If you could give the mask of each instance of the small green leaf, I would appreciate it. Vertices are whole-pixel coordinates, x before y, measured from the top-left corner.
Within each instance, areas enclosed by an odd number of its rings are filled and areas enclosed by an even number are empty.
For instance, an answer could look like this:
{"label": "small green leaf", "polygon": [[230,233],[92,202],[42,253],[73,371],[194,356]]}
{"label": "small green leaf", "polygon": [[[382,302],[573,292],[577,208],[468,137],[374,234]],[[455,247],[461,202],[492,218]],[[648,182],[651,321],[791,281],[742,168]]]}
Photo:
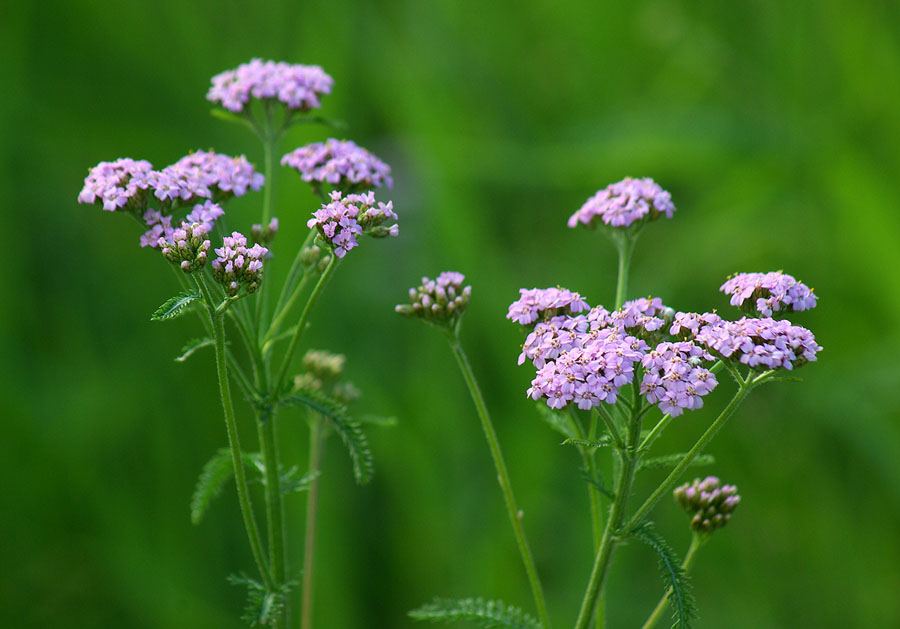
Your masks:
{"label": "small green leaf", "polygon": [[[676,454],[667,455],[645,459],[641,461],[638,467],[638,471],[658,469],[669,467],[673,467],[682,461],[688,453],[678,453]],[[689,467],[711,465],[715,463],[715,458],[709,454],[700,454],[689,465]]]}
{"label": "small green leaf", "polygon": [[457,600],[435,598],[433,602],[409,612],[409,616],[416,620],[425,620],[433,622],[453,623],[459,621],[468,621],[479,627],[486,629],[496,628],[517,629],[540,629],[540,625],[536,619],[516,607],[509,606],[499,600],[487,601],[481,598],[474,599],[470,598]]}
{"label": "small green leaf", "polygon": [[[230,449],[220,449],[204,466],[191,499],[191,519],[193,524],[199,524],[213,499],[220,495],[225,485],[233,476],[234,469],[232,461],[232,454]],[[260,456],[244,452],[243,457],[244,465],[252,468],[257,467],[256,460]]]}
{"label": "small green leaf", "polygon": [[575,439],[576,435],[572,432],[568,423],[561,413],[549,408],[544,402],[540,402],[536,405],[540,418],[553,429],[568,439]]}
{"label": "small green leaf", "polygon": [[358,484],[362,485],[369,482],[374,472],[373,456],[369,447],[367,439],[361,428],[360,423],[348,416],[345,405],[317,391],[309,390],[302,390],[289,395],[282,399],[282,403],[306,406],[319,413],[341,438],[348,450],[353,464],[354,475]]}
{"label": "small green leaf", "polygon": [[580,469],[583,479],[593,486],[599,491],[613,501],[615,498],[615,493],[605,485],[602,477],[598,471],[594,476],[585,467]]}
{"label": "small green leaf", "polygon": [[181,293],[169,299],[153,312],[150,320],[159,321],[171,319],[180,316],[192,302],[201,298],[200,294],[196,291],[190,290]]}
{"label": "small green leaf", "polygon": [[562,442],[562,445],[571,445],[594,448],[601,448],[611,446],[611,439],[608,435],[604,435],[598,440],[594,440],[571,438],[567,439]]}
{"label": "small green leaf", "polygon": [[287,472],[281,475],[280,482],[282,495],[294,492],[300,492],[308,490],[311,483],[320,476],[320,471],[316,470],[298,478],[299,472],[297,466],[292,466]]}
{"label": "small green leaf", "polygon": [[320,124],[338,130],[343,130],[348,127],[347,123],[341,120],[335,119],[331,119],[321,116],[301,116],[303,117],[292,118],[288,126],[292,126],[298,124]]}
{"label": "small green leaf", "polygon": [[282,618],[285,601],[292,588],[296,585],[296,581],[290,581],[274,590],[267,590],[264,585],[243,574],[229,576],[227,580],[234,585],[247,587],[248,593],[247,604],[242,619],[253,627],[275,625]]}
{"label": "small green leaf", "polygon": [[181,355],[175,358],[175,361],[179,362],[183,362],[201,348],[214,345],[215,343],[214,339],[205,336],[204,338],[192,339],[185,344],[181,351]]}
{"label": "small green leaf", "polygon": [[386,417],[374,415],[362,415],[355,418],[359,424],[363,425],[368,424],[383,427],[393,427],[397,425],[398,421],[396,417]]}
{"label": "small green leaf", "polygon": [[224,109],[214,108],[210,110],[212,116],[224,121],[240,124],[246,126],[255,132],[256,132],[256,128],[252,122],[246,118]]}
{"label": "small green leaf", "polygon": [[673,612],[673,628],[684,629],[689,629],[692,621],[696,618],[696,609],[688,580],[677,556],[660,535],[656,532],[651,523],[648,522],[631,531],[630,535],[634,536],[649,546],[657,553],[660,571],[664,580],[667,593],[667,597]]}

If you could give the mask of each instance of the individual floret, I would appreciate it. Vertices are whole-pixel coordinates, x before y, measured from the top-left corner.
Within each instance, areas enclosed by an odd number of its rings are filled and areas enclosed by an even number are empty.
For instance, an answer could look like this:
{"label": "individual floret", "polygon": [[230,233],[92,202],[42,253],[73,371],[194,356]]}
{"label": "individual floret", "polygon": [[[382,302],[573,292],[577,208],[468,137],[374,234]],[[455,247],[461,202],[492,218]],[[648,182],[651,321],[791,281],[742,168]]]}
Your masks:
{"label": "individual floret", "polygon": [[671,201],[671,195],[650,178],[634,178],[628,177],[623,180],[612,184],[599,191],[571,216],[568,222],[568,227],[576,227],[579,223],[592,228],[599,223],[613,227],[625,228],[640,221],[653,221],[664,215],[669,219],[673,216],[675,208]]}
{"label": "individual floret", "polygon": [[213,278],[223,286],[226,294],[230,297],[236,297],[243,287],[243,294],[248,294],[258,291],[263,273],[263,258],[268,253],[268,249],[258,244],[248,248],[246,238],[238,232],[233,232],[231,237],[224,237],[223,247],[215,249],[217,258],[212,261]]}
{"label": "individual floret", "polygon": [[700,347],[689,341],[673,343],[664,342],[642,357],[642,363],[644,370],[640,391],[649,403],[657,405],[661,411],[675,417],[683,414],[684,410],[695,410],[701,408],[703,404],[702,397],[711,392],[717,385],[716,377],[704,365],[712,361],[712,356]]}
{"label": "individual floret", "polygon": [[433,280],[427,277],[422,277],[422,283],[416,288],[410,288],[409,293],[410,303],[395,306],[395,311],[404,316],[421,318],[429,322],[441,325],[452,326],[466,310],[470,299],[471,291],[471,286],[463,286],[466,277],[459,272],[448,271],[440,274]]}
{"label": "individual floret", "polygon": [[733,275],[720,287],[720,291],[731,295],[730,305],[739,307],[746,312],[771,317],[775,313],[788,310],[799,311],[815,308],[817,297],[810,288],[782,271],[764,273],[742,273]]}
{"label": "individual floret", "polygon": [[530,325],[539,319],[547,320],[562,314],[574,314],[591,309],[589,305],[579,294],[559,287],[542,289],[520,289],[520,298],[509,306],[507,318],[524,325]]}
{"label": "individual floret", "polygon": [[329,139],[322,143],[314,143],[297,149],[282,158],[281,165],[295,168],[301,175],[304,181],[312,183],[316,187],[323,183],[327,183],[345,192],[386,186],[390,188],[393,182],[390,173],[390,167],[376,156],[352,142]]}
{"label": "individual floret", "polygon": [[223,72],[212,78],[212,85],[207,95],[207,99],[233,112],[243,112],[251,98],[262,100],[277,100],[290,110],[306,111],[321,107],[320,96],[330,93],[333,85],[333,79],[318,66],[311,66],[253,59],[248,63],[243,64],[234,69]]}
{"label": "individual floret", "polygon": [[741,500],[735,485],[722,485],[718,477],[710,476],[702,480],[698,478],[675,489],[673,493],[676,502],[692,517],[690,526],[692,530],[698,533],[710,534],[728,523],[732,514]]}
{"label": "individual floret", "polygon": [[393,210],[392,202],[384,203],[375,201],[374,193],[342,195],[341,191],[333,191],[330,195],[330,203],[322,205],[321,209],[313,213],[313,218],[308,221],[307,227],[311,228],[316,227],[321,235],[330,246],[338,258],[343,258],[347,252],[359,245],[355,237],[364,234],[374,237],[398,236],[398,224],[387,226],[382,224],[389,220],[398,220]]}
{"label": "individual floret", "polygon": [[814,335],[808,329],[794,325],[786,320],[775,320],[771,318],[743,318],[737,321],[724,321],[702,327],[695,336],[695,341],[709,349],[714,355],[746,365],[754,369],[783,369],[790,370],[803,364],[817,360],[817,353],[823,348],[816,343]]}
{"label": "individual floret", "polygon": [[186,273],[190,273],[205,266],[211,244],[206,237],[208,231],[205,226],[197,222],[183,222],[180,227],[174,230],[170,239],[163,237],[159,238],[157,245],[166,259],[177,266]]}

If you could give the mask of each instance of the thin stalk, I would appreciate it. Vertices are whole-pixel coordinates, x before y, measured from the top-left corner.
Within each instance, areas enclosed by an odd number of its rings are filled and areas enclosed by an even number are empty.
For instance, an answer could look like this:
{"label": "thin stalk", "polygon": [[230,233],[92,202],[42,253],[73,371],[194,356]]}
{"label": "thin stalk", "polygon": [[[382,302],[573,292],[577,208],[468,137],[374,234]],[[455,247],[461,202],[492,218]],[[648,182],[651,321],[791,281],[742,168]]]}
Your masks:
{"label": "thin stalk", "polygon": [[737,391],[729,403],[716,419],[703,434],[685,456],[666,478],[645,501],[635,513],[624,527],[626,531],[630,531],[642,521],[662,496],[670,491],[678,481],[681,475],[693,461],[703,450],[709,442],[727,421],[752,388],[753,385],[744,383]]}
{"label": "thin stalk", "polygon": [[264,347],[271,341],[272,337],[276,335],[284,319],[288,314],[300,295],[301,295],[309,279],[309,274],[304,275],[284,307],[277,312],[272,321],[267,332],[264,336],[260,345]]}
{"label": "thin stalk", "polygon": [[631,418],[627,447],[619,451],[621,462],[621,471],[619,475],[614,499],[592,570],[588,585],[576,623],[576,629],[586,629],[595,613],[600,593],[604,585],[614,551],[620,540],[619,536],[625,516],[625,510],[640,458],[640,453],[636,447],[640,434],[640,416]]}
{"label": "thin stalk", "polygon": [[[264,148],[264,170],[265,184],[263,188],[262,228],[265,229],[270,219],[274,193],[274,169],[275,155],[281,135],[274,131],[273,126],[271,109],[267,102],[264,133],[261,137]],[[257,295],[254,322],[255,337],[259,342],[262,332],[262,327],[261,323],[266,314],[266,296],[268,292],[267,282],[263,282]]]}
{"label": "thin stalk", "polygon": [[311,243],[318,230],[311,229],[303,242],[299,248],[290,267],[278,298],[274,312],[279,313],[282,309],[283,304],[289,292],[293,291],[298,275],[303,272],[302,265],[302,253]]}
{"label": "thin stalk", "polygon": [[470,364],[460,344],[458,336],[454,334],[450,340],[450,345],[471,395],[484,431],[495,466],[510,520],[533,595],[541,626],[545,629],[551,628],[543,591],[537,572],[533,556],[527,541],[522,524],[522,515],[516,505],[508,473],[491,419]]}
{"label": "thin stalk", "polygon": [[[593,549],[595,554],[599,549],[602,538],[602,515],[599,489],[592,482],[589,487],[589,496],[594,544]],[[599,629],[605,628],[605,601],[602,592],[596,605],[595,616],[595,626]],[[588,452],[588,465],[589,473],[593,479],[597,479],[597,468],[595,460],[596,448]],[[598,413],[592,413],[589,439],[593,442],[597,437],[598,421],[597,417]]]}
{"label": "thin stalk", "polygon": [[617,448],[622,449],[626,446],[618,430],[612,417],[607,409],[601,404],[598,408],[600,417],[601,417],[611,437]]}
{"label": "thin stalk", "polygon": [[310,430],[309,473],[313,476],[307,491],[306,516],[306,528],[304,546],[304,565],[302,583],[301,629],[311,629],[312,624],[313,595],[315,559],[316,532],[319,490],[319,481],[318,476],[321,466],[321,459],[324,440],[323,424],[320,418],[316,417],[311,420]]}
{"label": "thin stalk", "polygon": [[269,544],[269,562],[272,568],[272,574],[276,587],[284,585],[286,577],[286,571],[284,525],[284,516],[280,478],[280,467],[277,454],[275,428],[275,417],[274,413],[267,417],[258,419],[257,426],[264,464],[265,478],[265,495],[267,519],[267,532]]}
{"label": "thin stalk", "polygon": [[272,392],[273,397],[280,395],[299,340],[305,328],[311,312],[321,294],[324,287],[337,265],[337,256],[332,256],[327,266],[310,294],[288,348],[277,376],[273,383]]}
{"label": "thin stalk", "polygon": [[255,562],[267,589],[272,589],[273,581],[264,557],[258,529],[254,516],[245,474],[229,385],[225,355],[225,343],[224,318],[222,314],[213,316],[214,322],[216,358],[219,386],[231,452],[235,478],[240,506]]}
{"label": "thin stalk", "polygon": [[[682,570],[686,574],[692,566],[696,556],[697,552],[709,537],[694,532],[689,549],[681,565]],[[668,598],[672,591],[671,586],[664,594],[651,615],[642,627],[642,629],[652,629],[662,616],[668,605]]]}
{"label": "thin stalk", "polygon": [[627,235],[622,235],[616,242],[618,253],[618,269],[615,302],[615,309],[619,309],[624,302],[626,297],[630,264],[634,246],[635,238]]}

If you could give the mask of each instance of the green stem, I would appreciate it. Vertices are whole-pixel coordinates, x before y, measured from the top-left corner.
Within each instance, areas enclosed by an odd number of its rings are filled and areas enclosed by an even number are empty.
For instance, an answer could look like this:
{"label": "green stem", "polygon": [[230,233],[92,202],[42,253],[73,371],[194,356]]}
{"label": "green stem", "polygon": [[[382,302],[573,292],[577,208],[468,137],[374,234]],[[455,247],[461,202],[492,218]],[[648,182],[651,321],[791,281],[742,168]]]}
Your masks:
{"label": "green stem", "polygon": [[[264,170],[265,184],[263,188],[262,228],[265,229],[270,219],[274,193],[274,165],[276,157],[276,153],[280,137],[273,129],[272,115],[267,102],[266,120],[264,130],[264,134],[261,138],[264,146]],[[258,341],[262,332],[262,327],[261,323],[267,313],[266,302],[266,295],[268,291],[267,283],[263,282],[256,297],[254,324],[255,337]]]}
{"label": "green stem", "polygon": [[309,474],[313,475],[307,491],[306,516],[306,528],[304,546],[304,564],[302,585],[301,629],[311,629],[312,625],[313,592],[314,580],[314,557],[316,541],[319,486],[318,474],[321,467],[321,459],[324,436],[321,418],[315,417],[311,422],[310,431]]}
{"label": "green stem", "polygon": [[231,449],[234,472],[240,506],[255,562],[267,589],[272,589],[273,581],[264,558],[257,525],[254,517],[242,459],[240,444],[234,413],[229,385],[225,355],[225,343],[224,318],[222,314],[214,315],[210,306],[210,313],[214,321],[216,359],[219,385],[227,432]]}
{"label": "green stem", "polygon": [[625,509],[630,493],[640,458],[640,453],[636,448],[641,426],[640,416],[636,416],[630,421],[627,448],[618,451],[621,461],[621,471],[619,475],[614,499],[595,560],[588,585],[576,623],[576,629],[586,629],[594,615],[600,593],[604,585],[614,551],[620,540],[619,535],[625,515]]}
{"label": "green stem", "polygon": [[288,348],[277,376],[273,383],[272,395],[276,397],[280,394],[283,387],[299,340],[303,332],[312,310],[319,298],[324,287],[337,265],[337,258],[332,255],[325,270],[320,277],[308,299]]}
{"label": "green stem", "polygon": [[267,519],[267,531],[269,543],[269,562],[272,567],[273,578],[276,587],[283,585],[286,579],[284,525],[284,516],[280,477],[280,466],[276,444],[275,423],[275,414],[271,413],[268,417],[258,418],[257,427],[264,465],[265,481],[265,495]]}
{"label": "green stem", "polygon": [[[697,552],[709,537],[694,532],[689,549],[681,565],[683,571],[686,575],[692,566],[696,556]],[[653,612],[643,626],[642,629],[652,629],[662,616],[668,604],[668,599],[672,590],[670,586],[661,598]]]}
{"label": "green stem", "polygon": [[601,405],[597,407],[599,413],[613,441],[618,449],[624,449],[625,444],[618,430],[612,417],[602,403]]}
{"label": "green stem", "polygon": [[739,388],[729,403],[716,419],[703,434],[685,456],[666,478],[645,501],[630,519],[625,527],[625,531],[630,531],[642,521],[662,496],[670,491],[678,481],[681,475],[690,465],[727,421],[752,388],[752,384],[743,383]]}
{"label": "green stem", "polygon": [[[599,549],[602,538],[602,515],[599,488],[592,483],[589,486],[589,498],[591,510],[591,516],[593,535],[593,550],[596,554]],[[605,602],[602,592],[596,605],[595,616],[595,625],[598,629],[602,629],[605,625]],[[592,479],[596,480],[598,476],[595,458],[598,449],[592,448],[588,453],[588,469]],[[598,413],[592,413],[589,439],[593,442],[597,437],[598,421],[597,417]]]}
{"label": "green stem", "polygon": [[304,274],[303,278],[296,287],[291,296],[283,308],[278,311],[273,319],[268,331],[262,339],[261,346],[265,348],[272,338],[277,334],[284,319],[288,314],[305,287],[309,278],[309,274]]}
{"label": "green stem", "polygon": [[537,572],[533,556],[527,541],[522,523],[522,514],[518,509],[514,498],[508,473],[491,419],[471,367],[459,341],[458,335],[454,334],[450,340],[451,349],[468,387],[482,425],[496,469],[500,486],[503,493],[509,517],[530,584],[539,619],[544,629],[551,628],[542,587]]}
{"label": "green stem", "polygon": [[[304,241],[298,249],[297,253],[290,267],[278,298],[274,312],[276,313],[275,318],[282,312],[284,302],[288,294],[293,291],[297,280],[297,276],[303,272],[302,263],[302,252],[310,245],[317,231],[311,228]],[[272,332],[272,325],[266,336],[268,339]]]}
{"label": "green stem", "polygon": [[615,302],[615,309],[619,309],[624,302],[627,294],[628,277],[631,259],[634,248],[635,238],[623,233],[616,241],[618,253],[618,269]]}

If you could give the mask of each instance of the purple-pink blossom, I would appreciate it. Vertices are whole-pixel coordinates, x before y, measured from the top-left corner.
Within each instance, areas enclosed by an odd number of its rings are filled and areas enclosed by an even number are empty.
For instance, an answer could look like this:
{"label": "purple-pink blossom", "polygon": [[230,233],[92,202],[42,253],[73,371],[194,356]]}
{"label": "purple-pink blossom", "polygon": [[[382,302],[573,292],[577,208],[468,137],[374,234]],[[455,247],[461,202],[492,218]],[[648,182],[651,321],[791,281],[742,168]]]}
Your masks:
{"label": "purple-pink blossom", "polygon": [[237,295],[243,285],[246,294],[252,293],[258,290],[263,274],[263,259],[268,252],[267,248],[257,244],[247,248],[247,239],[240,232],[233,232],[231,236],[223,238],[223,246],[214,250],[217,256],[211,263],[214,279],[223,286],[226,294],[232,297]]}
{"label": "purple-pink blossom", "polygon": [[197,151],[187,155],[168,167],[151,174],[151,186],[154,191],[154,195],[163,205],[187,205],[198,202],[202,199],[211,199],[218,202],[234,196],[242,196],[249,190],[259,190],[265,182],[264,176],[256,171],[251,163],[243,156],[234,157],[213,152]]}
{"label": "purple-pink blossom", "polygon": [[335,190],[330,195],[330,201],[315,212],[306,225],[310,228],[316,227],[320,234],[330,245],[338,258],[343,258],[348,251],[358,246],[357,236],[365,234],[375,237],[398,236],[398,224],[387,226],[382,224],[389,220],[398,220],[393,210],[392,202],[385,203],[376,201],[373,193],[342,195],[341,191]]}
{"label": "purple-pink blossom", "polygon": [[730,305],[737,306],[750,313],[757,313],[770,318],[774,313],[785,310],[802,311],[816,307],[817,297],[811,289],[791,276],[778,271],[765,273],[742,273],[733,275],[720,287],[720,291],[731,295]]}
{"label": "purple-pink blossom", "polygon": [[409,289],[410,304],[402,304],[395,307],[395,312],[408,317],[418,317],[432,322],[446,325],[455,322],[468,306],[471,294],[471,286],[464,286],[465,276],[459,272],[447,271],[440,274],[433,280],[427,277],[422,277],[422,282],[418,287]]}
{"label": "purple-pink blossom", "polygon": [[342,141],[335,139],[328,139],[324,143],[320,142],[301,147],[285,155],[280,162],[284,166],[289,166],[297,170],[305,181],[317,184],[326,183],[344,190],[354,189],[358,190],[386,186],[390,188],[393,183],[388,165],[373,154],[350,141]]}
{"label": "purple-pink blossom", "polygon": [[672,217],[675,210],[670,193],[664,190],[651,178],[634,178],[628,177],[621,181],[611,184],[594,195],[576,212],[569,218],[568,227],[574,227],[580,224],[587,226],[594,226],[599,222],[612,227],[627,227],[641,220],[654,220],[664,215],[668,218]]}
{"label": "purple-pink blossom", "polygon": [[695,341],[709,349],[714,355],[733,360],[755,369],[783,369],[790,370],[803,364],[817,360],[817,353],[823,349],[816,342],[814,335],[806,328],[794,325],[786,320],[777,320],[768,318],[743,318],[737,321],[723,321],[701,327],[695,336]]}
{"label": "purple-pink blossom", "polygon": [[640,391],[649,403],[657,405],[663,413],[668,413],[673,417],[681,415],[686,410],[695,410],[701,408],[703,404],[702,397],[711,392],[718,384],[715,375],[705,367],[713,358],[706,350],[690,341],[681,342],[663,342],[642,357],[642,363],[644,370]]}
{"label": "purple-pink blossom", "polygon": [[243,64],[234,69],[223,72],[212,78],[212,85],[207,95],[207,99],[233,112],[241,112],[252,98],[262,100],[277,100],[292,110],[307,111],[321,106],[321,96],[330,93],[333,85],[333,79],[318,66],[311,66],[253,59],[248,63]]}
{"label": "purple-pink blossom", "polygon": [[520,298],[511,304],[508,311],[507,318],[524,325],[530,325],[540,318],[549,319],[560,314],[575,314],[591,308],[579,294],[559,287],[542,289],[520,289]]}
{"label": "purple-pink blossom", "polygon": [[85,204],[101,204],[104,210],[111,211],[123,210],[140,212],[146,204],[147,192],[151,185],[152,164],[145,160],[135,160],[128,158],[121,158],[111,162],[101,162],[91,169],[84,181],[84,186],[78,196],[78,202]]}
{"label": "purple-pink blossom", "polygon": [[211,243],[206,237],[209,230],[202,224],[198,222],[190,222],[184,221],[179,228],[173,230],[169,239],[163,237],[159,238],[157,245],[165,258],[177,266],[187,274],[203,267],[206,263]]}

